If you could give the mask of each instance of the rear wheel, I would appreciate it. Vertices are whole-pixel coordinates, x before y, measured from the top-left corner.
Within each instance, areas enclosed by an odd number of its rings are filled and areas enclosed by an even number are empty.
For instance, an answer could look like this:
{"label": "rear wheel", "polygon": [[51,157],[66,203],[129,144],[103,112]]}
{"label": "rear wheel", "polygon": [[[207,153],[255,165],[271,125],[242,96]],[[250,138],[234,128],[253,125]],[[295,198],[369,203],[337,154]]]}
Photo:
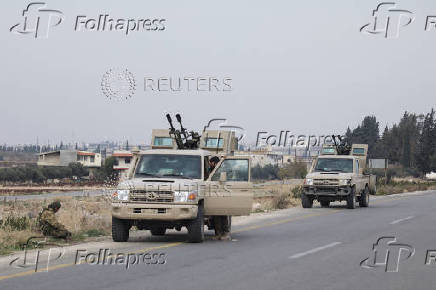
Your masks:
{"label": "rear wheel", "polygon": [[165,235],[166,229],[167,228],[160,227],[158,228],[154,228],[150,230],[151,234],[154,236],[161,236]]}
{"label": "rear wheel", "polygon": [[329,207],[330,201],[320,201],[321,206],[324,207]]}
{"label": "rear wheel", "polygon": [[369,189],[366,185],[364,192],[361,195],[359,201],[359,206],[362,207],[368,207],[369,205]]}
{"label": "rear wheel", "polygon": [[202,204],[201,203],[198,207],[198,211],[196,219],[195,219],[189,223],[187,227],[188,229],[188,236],[189,242],[196,243],[200,243],[204,241],[204,208]]}
{"label": "rear wheel", "polygon": [[346,198],[347,206],[348,209],[355,209],[355,190],[356,189],[352,188],[350,193],[349,194]]}
{"label": "rear wheel", "polygon": [[313,205],[313,199],[309,197],[305,194],[303,194],[301,195],[302,207],[305,208],[311,208]]}
{"label": "rear wheel", "polygon": [[129,238],[129,231],[130,227],[127,221],[112,217],[112,237],[114,242],[127,242]]}

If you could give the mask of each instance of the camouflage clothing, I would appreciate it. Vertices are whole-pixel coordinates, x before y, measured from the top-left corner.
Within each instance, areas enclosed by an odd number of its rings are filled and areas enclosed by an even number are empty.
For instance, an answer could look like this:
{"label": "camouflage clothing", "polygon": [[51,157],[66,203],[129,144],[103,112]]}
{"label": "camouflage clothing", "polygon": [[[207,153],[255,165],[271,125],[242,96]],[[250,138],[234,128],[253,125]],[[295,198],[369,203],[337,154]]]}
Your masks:
{"label": "camouflage clothing", "polygon": [[71,233],[67,230],[65,228],[62,224],[57,221],[55,214],[55,210],[52,208],[44,208],[42,212],[40,213],[39,218],[39,227],[42,232],[44,236],[51,236],[59,238],[67,238],[71,236]]}

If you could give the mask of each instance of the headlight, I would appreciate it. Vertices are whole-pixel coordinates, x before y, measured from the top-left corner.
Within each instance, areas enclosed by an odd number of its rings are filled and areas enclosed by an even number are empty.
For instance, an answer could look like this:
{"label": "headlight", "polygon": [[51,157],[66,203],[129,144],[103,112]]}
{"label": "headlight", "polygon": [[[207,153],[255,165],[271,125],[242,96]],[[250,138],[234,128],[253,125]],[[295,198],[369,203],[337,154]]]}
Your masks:
{"label": "headlight", "polygon": [[195,201],[197,197],[197,195],[195,192],[179,191],[175,191],[174,194],[174,202],[182,202]]}
{"label": "headlight", "polygon": [[123,201],[128,201],[130,190],[118,190],[114,193],[113,197],[116,199]]}
{"label": "headlight", "polygon": [[341,186],[345,186],[350,184],[350,182],[351,184],[350,179],[340,179],[339,181],[339,185]]}
{"label": "headlight", "polygon": [[309,186],[313,185],[313,179],[309,178],[308,178],[306,179],[305,179],[304,183],[305,185],[309,185]]}

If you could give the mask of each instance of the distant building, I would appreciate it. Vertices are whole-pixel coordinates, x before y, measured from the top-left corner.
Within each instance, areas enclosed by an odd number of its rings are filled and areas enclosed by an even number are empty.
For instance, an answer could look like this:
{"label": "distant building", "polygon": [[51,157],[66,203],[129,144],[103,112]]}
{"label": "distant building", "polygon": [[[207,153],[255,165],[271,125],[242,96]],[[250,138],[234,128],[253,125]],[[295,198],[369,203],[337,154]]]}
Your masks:
{"label": "distant building", "polygon": [[101,154],[92,152],[71,150],[56,150],[58,151],[45,152],[38,155],[37,166],[59,166],[63,167],[67,166],[71,163],[76,162],[81,163],[84,167],[91,168],[96,168],[101,167]]}
{"label": "distant building", "polygon": [[115,159],[115,163],[113,167],[113,169],[118,171],[119,172],[119,176],[121,180],[126,178],[127,176],[128,169],[130,168],[131,160],[133,155],[130,151],[118,150],[119,151],[114,151],[112,155]]}
{"label": "distant building", "polygon": [[98,153],[83,151],[77,151],[77,162],[81,163],[84,167],[91,167],[89,168],[96,167],[101,167],[102,161],[101,155],[102,154]]}
{"label": "distant building", "polygon": [[272,151],[271,145],[267,147],[263,147],[248,151],[237,151],[236,150],[235,155],[248,155],[251,157],[252,165],[254,166],[258,166],[263,167],[267,165],[269,165],[278,166],[282,164],[282,155],[280,152],[276,152]]}

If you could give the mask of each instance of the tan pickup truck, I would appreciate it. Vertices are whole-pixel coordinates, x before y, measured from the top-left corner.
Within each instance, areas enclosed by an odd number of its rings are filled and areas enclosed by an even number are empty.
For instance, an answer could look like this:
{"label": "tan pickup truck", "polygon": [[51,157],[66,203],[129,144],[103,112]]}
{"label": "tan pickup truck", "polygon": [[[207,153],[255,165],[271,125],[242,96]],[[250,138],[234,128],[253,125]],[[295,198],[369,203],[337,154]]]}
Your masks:
{"label": "tan pickup truck", "polygon": [[[202,242],[204,238],[204,226],[207,225],[209,229],[213,229],[213,216],[220,215],[234,216],[239,215],[249,215],[252,208],[253,195],[250,177],[250,158],[245,156],[225,156],[222,151],[217,154],[212,150],[196,149],[192,150],[180,150],[172,148],[165,149],[165,146],[172,147],[171,139],[163,140],[169,136],[158,136],[158,132],[165,135],[165,131],[155,131],[153,138],[154,146],[151,150],[134,152],[130,168],[126,179],[119,184],[112,198],[112,237],[115,242],[124,242],[128,240],[130,227],[134,226],[142,230],[150,230],[152,235],[164,235],[167,229],[175,229],[180,231],[183,227],[187,227],[189,242]],[[204,140],[204,147],[207,149],[208,145],[224,147],[226,142],[210,140],[210,133],[208,139]],[[211,172],[209,168],[209,159],[214,155],[219,155],[220,161]]]}
{"label": "tan pickup truck", "polygon": [[304,181],[304,192],[301,197],[303,208],[311,208],[314,200],[318,200],[323,207],[328,207],[331,201],[341,201],[345,200],[349,209],[354,209],[356,200],[361,207],[368,207],[370,194],[376,194],[376,176],[364,174],[364,169],[366,168],[367,144],[354,144],[351,148],[349,155],[338,155],[334,147],[326,146],[322,148],[322,152],[314,161],[311,168]]}

